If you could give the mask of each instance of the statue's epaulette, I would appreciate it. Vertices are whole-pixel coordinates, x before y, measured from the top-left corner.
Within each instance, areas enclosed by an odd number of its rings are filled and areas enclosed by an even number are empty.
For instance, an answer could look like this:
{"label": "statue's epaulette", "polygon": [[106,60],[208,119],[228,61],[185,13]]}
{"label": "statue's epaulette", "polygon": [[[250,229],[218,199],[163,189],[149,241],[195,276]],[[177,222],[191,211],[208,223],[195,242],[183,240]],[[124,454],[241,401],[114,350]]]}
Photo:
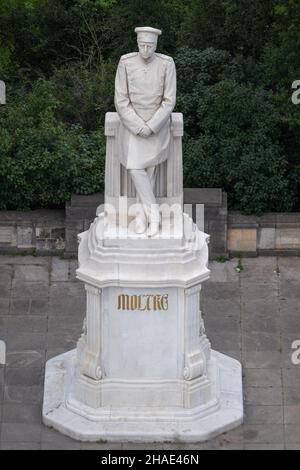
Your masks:
{"label": "statue's epaulette", "polygon": [[159,53],[156,53],[156,55],[160,58],[164,60],[166,60],[170,62],[174,61],[173,60],[172,57]]}
{"label": "statue's epaulette", "polygon": [[121,56],[121,60],[123,60],[133,57],[137,56],[138,52],[132,52],[134,53],[129,53]]}

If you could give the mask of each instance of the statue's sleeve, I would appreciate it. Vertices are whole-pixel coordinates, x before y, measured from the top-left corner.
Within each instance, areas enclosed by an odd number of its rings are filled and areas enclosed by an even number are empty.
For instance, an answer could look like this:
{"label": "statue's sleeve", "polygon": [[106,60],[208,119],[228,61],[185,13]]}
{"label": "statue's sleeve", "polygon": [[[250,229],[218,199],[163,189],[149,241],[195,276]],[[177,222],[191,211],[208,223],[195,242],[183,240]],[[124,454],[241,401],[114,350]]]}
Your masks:
{"label": "statue's sleeve", "polygon": [[130,101],[128,89],[126,68],[122,60],[120,60],[117,70],[115,82],[115,107],[123,124],[136,136],[145,125],[144,121],[138,116],[133,107]]}
{"label": "statue's sleeve", "polygon": [[168,120],[175,106],[176,102],[176,70],[173,58],[169,63],[166,72],[164,87],[164,93],[161,105],[154,115],[147,123],[147,124],[154,133],[160,132],[159,131]]}

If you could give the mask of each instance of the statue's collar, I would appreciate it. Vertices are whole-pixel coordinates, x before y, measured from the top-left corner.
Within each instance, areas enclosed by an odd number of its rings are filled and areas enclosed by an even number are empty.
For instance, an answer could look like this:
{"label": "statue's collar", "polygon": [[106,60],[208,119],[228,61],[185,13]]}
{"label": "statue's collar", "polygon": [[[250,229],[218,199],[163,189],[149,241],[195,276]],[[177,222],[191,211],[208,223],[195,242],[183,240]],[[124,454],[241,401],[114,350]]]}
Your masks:
{"label": "statue's collar", "polygon": [[146,61],[142,58],[140,54],[138,52],[138,56],[140,61],[143,65],[147,65],[153,62],[153,60],[155,60],[156,53],[155,55],[155,53]]}

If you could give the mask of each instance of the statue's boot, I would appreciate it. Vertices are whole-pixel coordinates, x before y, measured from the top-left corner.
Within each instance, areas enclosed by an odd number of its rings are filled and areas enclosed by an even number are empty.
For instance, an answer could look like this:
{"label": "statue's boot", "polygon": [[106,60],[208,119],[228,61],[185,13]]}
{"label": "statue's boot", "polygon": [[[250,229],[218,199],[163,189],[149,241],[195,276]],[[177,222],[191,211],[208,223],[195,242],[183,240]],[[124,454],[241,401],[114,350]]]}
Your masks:
{"label": "statue's boot", "polygon": [[156,220],[155,221],[151,221],[148,228],[147,233],[148,237],[150,237],[150,238],[155,236],[159,233],[160,229],[160,222]]}
{"label": "statue's boot", "polygon": [[135,233],[140,234],[144,234],[146,231],[148,226],[148,222],[144,211],[141,206],[141,208],[137,211],[136,215],[135,224]]}
{"label": "statue's boot", "polygon": [[149,222],[149,226],[147,232],[148,237],[153,237],[159,233],[160,229],[160,213],[158,204],[152,204],[150,210],[147,208],[148,209],[147,213],[147,217]]}

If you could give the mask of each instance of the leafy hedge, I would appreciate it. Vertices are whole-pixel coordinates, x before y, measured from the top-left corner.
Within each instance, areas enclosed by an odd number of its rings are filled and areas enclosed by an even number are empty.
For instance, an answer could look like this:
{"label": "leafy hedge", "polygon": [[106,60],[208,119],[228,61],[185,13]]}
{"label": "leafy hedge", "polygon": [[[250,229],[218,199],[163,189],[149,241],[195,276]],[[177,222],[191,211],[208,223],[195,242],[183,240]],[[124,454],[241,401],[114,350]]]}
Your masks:
{"label": "leafy hedge", "polygon": [[260,212],[300,210],[300,109],[291,102],[291,83],[300,78],[300,0],[209,0],[154,0],[150,2],[138,0],[7,0],[0,3],[0,78],[6,81],[8,93],[6,106],[0,106],[0,209],[26,209],[63,204],[74,193],[90,193],[103,190],[105,142],[103,132],[105,112],[114,110],[113,101],[114,75],[120,55],[136,49],[136,40],[133,30],[136,25],[149,24],[164,30],[159,42],[159,51],[173,56],[176,62],[178,79],[177,111],[183,112],[185,125],[184,150],[184,182],[187,187],[222,187],[228,194],[230,207],[248,213]]}
{"label": "leafy hedge", "polygon": [[288,163],[279,139],[281,118],[276,108],[273,95],[261,87],[240,83],[241,70],[228,53],[209,49],[202,52],[185,48],[179,52],[176,60],[179,78],[179,87],[178,108],[182,110],[187,117],[186,122],[187,137],[184,148],[184,173],[186,187],[222,187],[228,191],[230,207],[241,210],[246,213],[261,213],[265,211],[290,211],[295,203],[295,197],[291,194],[287,177]]}
{"label": "leafy hedge", "polygon": [[60,102],[54,97],[52,84],[42,80],[36,82],[31,92],[27,93],[23,90],[13,97],[13,103],[1,108],[0,119],[0,134],[1,148],[0,171],[0,209],[28,209],[62,204],[69,199],[72,193],[87,194],[103,190],[104,178],[105,145],[102,129],[86,132],[79,124],[68,126],[56,118],[55,113],[59,108]]}

